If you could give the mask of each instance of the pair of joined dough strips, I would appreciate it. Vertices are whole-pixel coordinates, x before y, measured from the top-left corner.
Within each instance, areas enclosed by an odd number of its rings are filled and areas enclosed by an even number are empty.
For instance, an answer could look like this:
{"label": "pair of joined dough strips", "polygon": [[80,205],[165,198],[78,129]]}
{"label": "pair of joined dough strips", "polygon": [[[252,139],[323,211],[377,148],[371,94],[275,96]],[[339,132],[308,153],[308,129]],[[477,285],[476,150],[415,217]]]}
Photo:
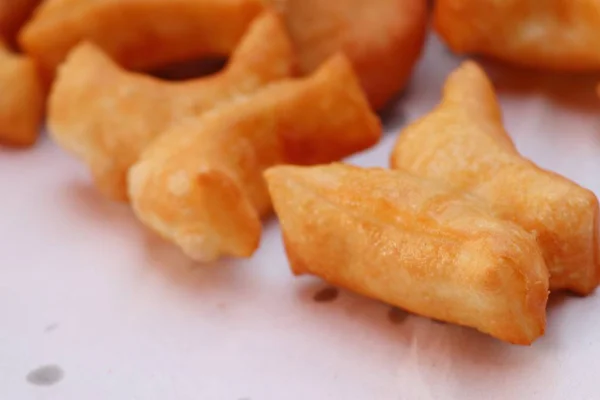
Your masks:
{"label": "pair of joined dough strips", "polygon": [[46,0],[37,9],[34,16],[24,27],[19,36],[19,41],[24,50],[39,62],[47,75],[51,76],[73,48],[83,40],[94,43],[119,64],[129,69],[143,70],[178,61],[183,61],[209,55],[230,55],[254,19],[263,11],[264,7],[261,0],[156,0],[149,1],[130,0]]}
{"label": "pair of joined dough strips", "polygon": [[142,151],[154,138],[182,120],[199,115],[218,105],[255,92],[269,83],[291,76],[294,71],[295,61],[292,47],[278,18],[272,13],[264,13],[252,24],[223,71],[207,77],[181,82],[167,82],[145,75],[126,71],[117,65],[93,44],[85,42],[75,47],[59,70],[50,96],[48,124],[51,135],[57,143],[80,158],[90,167],[97,186],[104,195],[113,200],[127,201],[127,189],[126,176],[128,170],[138,159]]}
{"label": "pair of joined dough strips", "polygon": [[598,284],[598,201],[591,192],[562,177],[539,168],[519,155],[502,125],[499,107],[492,88],[483,71],[473,63],[466,63],[447,80],[442,102],[436,110],[405,129],[396,143],[391,162],[396,170],[364,169],[342,165],[311,167],[275,167],[266,172],[266,176],[276,212],[280,219],[287,254],[294,274],[314,273],[333,283],[429,317],[472,327],[498,338],[516,344],[528,344],[544,333],[548,289],[570,289],[583,294],[590,293]]}
{"label": "pair of joined dough strips", "polygon": [[84,160],[90,167],[100,189],[111,198],[131,201],[134,211],[141,221],[163,236],[179,245],[185,253],[197,260],[210,261],[222,255],[250,256],[258,246],[261,228],[260,221],[270,210],[270,201],[262,175],[265,168],[282,163],[311,164],[334,161],[371,146],[379,140],[381,128],[378,118],[373,114],[347,59],[341,55],[332,57],[310,76],[300,79],[284,79],[292,74],[293,52],[278,18],[273,13],[265,13],[252,26],[224,72],[217,76],[186,83],[166,83],[123,71],[88,43],[76,48],[61,68],[50,101],[49,126],[55,140]]}

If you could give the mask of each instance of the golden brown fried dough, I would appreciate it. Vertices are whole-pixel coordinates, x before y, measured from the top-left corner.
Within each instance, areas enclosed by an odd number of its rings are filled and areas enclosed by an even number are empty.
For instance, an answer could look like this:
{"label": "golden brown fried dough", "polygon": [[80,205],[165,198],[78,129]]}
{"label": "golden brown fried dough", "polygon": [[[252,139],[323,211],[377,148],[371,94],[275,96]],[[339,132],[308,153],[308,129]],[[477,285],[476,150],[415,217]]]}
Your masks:
{"label": "golden brown fried dough", "polygon": [[559,175],[542,169],[520,155],[502,125],[500,108],[491,84],[484,73],[475,63],[466,62],[447,79],[441,104],[432,112],[403,130],[398,139],[391,158],[392,167],[407,170],[419,176],[443,180],[459,189],[471,191],[487,201],[501,217],[516,222],[528,231],[536,234],[551,275],[551,290],[568,289],[584,295],[592,292],[599,282],[598,213],[598,200],[592,192]]}
{"label": "golden brown fried dough", "polygon": [[434,13],[434,24],[437,31],[453,51],[461,54],[472,53],[487,55],[519,65],[544,69],[572,71],[600,70],[600,1],[593,0],[437,0]]}
{"label": "golden brown fried dough", "polygon": [[144,69],[159,66],[163,64],[211,55],[227,55],[231,53],[251,22],[263,8],[260,0],[46,0],[37,11],[34,17],[24,28],[19,39],[24,49],[33,56],[49,71],[53,71],[61,62],[72,48],[81,41],[91,41],[101,48],[120,64],[130,69]]}
{"label": "golden brown fried dough", "polygon": [[13,41],[18,31],[40,1],[41,0],[2,0],[0,3],[0,37],[4,37],[9,42]]}
{"label": "golden brown fried dough", "polygon": [[470,195],[450,189],[444,185],[421,179],[404,172],[379,169],[364,169],[338,164],[328,166],[308,167],[281,166],[270,169],[265,174],[275,210],[280,220],[286,251],[294,274],[314,274],[334,284],[432,318],[472,327],[498,338],[516,344],[529,344],[544,333],[545,326],[545,308],[548,295],[548,273],[534,235],[528,233],[516,224],[494,217],[486,204]]}
{"label": "golden brown fried dough", "polygon": [[127,200],[126,177],[127,170],[138,158],[142,150],[155,136],[188,117],[198,115],[218,104],[248,94],[269,83],[292,75],[295,63],[293,52],[284,28],[275,14],[266,12],[253,24],[223,72],[207,77],[185,82],[166,82],[147,76],[124,71],[114,63],[92,44],[82,44],[76,48],[61,68],[51,94],[49,106],[49,129],[55,141],[72,152],[90,166],[97,185],[104,195],[115,200]]}
{"label": "golden brown fried dough", "polygon": [[36,142],[43,113],[44,93],[38,76],[38,72],[34,61],[26,57],[11,53],[0,41],[0,143],[17,146],[30,146]]}
{"label": "golden brown fried dough", "polygon": [[379,140],[381,133],[380,122],[371,110],[347,59],[341,55],[333,58],[308,78],[275,83],[254,95],[215,109],[195,120],[191,120],[164,133],[147,148],[138,162],[129,171],[129,194],[135,213],[141,221],[164,237],[180,246],[187,255],[198,261],[211,261],[226,255],[245,257],[251,256],[259,244],[261,228],[260,218],[271,210],[271,203],[262,174],[267,167],[283,163],[314,164],[336,160],[369,147]]}
{"label": "golden brown fried dough", "polygon": [[404,87],[423,46],[427,22],[427,6],[425,0],[347,0],[343,1],[303,0],[268,0],[269,3],[274,4],[284,17],[290,34],[299,54],[301,67],[304,73],[309,73],[319,66],[327,57],[339,51],[344,51],[352,62],[372,106],[377,109],[382,107],[390,98]]}

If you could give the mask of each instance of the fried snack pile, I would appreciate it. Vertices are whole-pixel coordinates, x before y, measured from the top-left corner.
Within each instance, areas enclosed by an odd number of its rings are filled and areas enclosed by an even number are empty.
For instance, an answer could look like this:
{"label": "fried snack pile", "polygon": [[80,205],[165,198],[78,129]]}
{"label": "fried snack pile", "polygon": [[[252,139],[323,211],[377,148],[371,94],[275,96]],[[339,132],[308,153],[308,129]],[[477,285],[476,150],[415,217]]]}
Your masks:
{"label": "fried snack pile", "polygon": [[[297,57],[299,72],[308,76],[332,55],[342,52],[349,57],[372,107],[379,108],[404,87],[423,46],[427,21],[427,9],[425,0],[346,0],[338,2],[275,0],[11,0],[0,3],[0,37],[12,46],[17,45],[37,67],[44,90],[54,85],[52,98],[48,106],[51,128],[57,141],[90,164],[97,184],[106,196],[115,200],[127,200],[125,185],[126,170],[137,158],[142,148],[158,133],[189,115],[195,115],[236,96],[250,93],[270,82],[291,75],[292,60]],[[183,84],[168,84],[130,71],[147,71],[170,64],[215,56],[231,57],[229,68],[218,76]],[[271,26],[256,27],[255,19],[262,13],[279,12],[284,27],[271,15]],[[11,91],[30,92],[30,79],[11,82]],[[28,123],[32,127],[40,122],[37,103],[32,104]],[[22,104],[9,104],[2,112],[4,117],[22,108]],[[59,66],[64,63],[57,82],[53,84]],[[287,33],[291,36],[292,47],[287,43]]]}
{"label": "fried snack pile", "polygon": [[[98,190],[110,200],[129,201],[138,220],[196,261],[209,262],[224,256],[250,257],[259,246],[263,220],[274,209],[280,219],[287,254],[294,274],[315,274],[330,282],[428,317],[471,327],[513,344],[529,344],[544,333],[548,291],[566,289],[586,296],[600,283],[599,205],[596,195],[565,178],[542,169],[520,155],[502,125],[501,112],[490,82],[478,65],[468,61],[448,77],[441,105],[405,129],[394,146],[390,169],[363,169],[340,164],[313,166],[333,162],[375,145],[381,137],[381,123],[373,111],[381,108],[405,86],[424,44],[429,17],[426,0],[0,0],[0,82],[0,142],[24,147],[35,142],[44,110],[45,87],[52,84],[47,113],[51,138],[88,165]],[[479,53],[530,67],[576,71],[599,69],[600,2],[553,0],[437,0],[433,25],[454,52]],[[230,57],[225,68],[212,76],[170,83],[141,73],[170,64],[216,56]]]}
{"label": "fried snack pile", "polygon": [[598,200],[592,192],[561,176],[542,169],[520,155],[502,125],[500,109],[492,86],[485,74],[475,63],[466,62],[447,79],[441,104],[432,112],[403,130],[396,143],[391,158],[392,167],[408,171],[418,176],[441,180],[459,189],[471,192],[487,201],[500,217],[514,222],[536,235],[551,275],[550,286],[552,290],[568,289],[580,294],[589,294],[597,287],[600,277],[600,260],[598,230]]}
{"label": "fried snack pile", "polygon": [[30,58],[12,53],[5,45],[0,42],[0,143],[15,146],[28,146],[33,144],[37,139],[43,113],[44,101],[44,94],[35,63]]}
{"label": "fried snack pile", "polygon": [[276,212],[279,217],[286,250],[294,274],[315,274],[334,284],[432,318],[472,327],[498,338],[516,344],[529,344],[544,332],[546,303],[548,296],[548,273],[534,235],[528,233],[516,224],[495,217],[486,204],[475,197],[435,182],[415,177],[405,172],[379,169],[364,169],[338,164],[329,166],[307,167],[280,166],[270,169],[265,173]]}
{"label": "fried snack pile", "polygon": [[311,0],[267,0],[275,5],[284,18],[292,39],[298,51],[302,72],[309,73],[313,71],[329,56],[339,51],[344,51],[351,60],[372,107],[376,109],[381,108],[399,91],[404,88],[413,67],[420,55],[424,42],[428,17],[426,0],[357,0],[335,1]]}
{"label": "fried snack pile", "polygon": [[126,173],[130,166],[136,162],[142,150],[159,134],[189,117],[197,116],[221,103],[247,95],[270,83],[292,75],[295,67],[295,57],[284,28],[276,15],[271,12],[266,12],[255,20],[233,54],[227,67],[219,73],[203,78],[180,82],[166,82],[148,76],[126,71],[117,65],[92,43],[83,43],[75,48],[61,67],[50,97],[48,123],[52,137],[59,144],[83,160],[91,169],[97,186],[106,197],[115,200],[127,201]]}
{"label": "fried snack pile", "polygon": [[370,147],[379,140],[381,133],[380,122],[371,111],[357,80],[346,58],[339,54],[333,57],[309,77],[275,83],[256,94],[217,108],[196,119],[191,119],[165,132],[146,149],[141,158],[129,171],[129,195],[136,214],[140,220],[164,237],[178,244],[188,256],[199,261],[211,261],[225,255],[244,257],[252,255],[260,242],[261,220],[271,209],[271,203],[262,174],[266,168],[283,163],[298,164],[315,164],[333,161]]}
{"label": "fried snack pile", "polygon": [[25,51],[35,57],[48,72],[54,71],[72,48],[82,41],[89,41],[95,43],[120,64],[130,69],[146,69],[172,62],[212,55],[230,55],[251,22],[264,9],[261,0],[154,0],[150,1],[130,0],[46,0],[20,34],[20,42]]}
{"label": "fried snack pile", "polygon": [[520,65],[544,69],[571,71],[600,70],[600,1],[594,0],[437,0],[434,13],[434,25],[436,30],[453,51],[460,53],[474,53],[486,55]]}

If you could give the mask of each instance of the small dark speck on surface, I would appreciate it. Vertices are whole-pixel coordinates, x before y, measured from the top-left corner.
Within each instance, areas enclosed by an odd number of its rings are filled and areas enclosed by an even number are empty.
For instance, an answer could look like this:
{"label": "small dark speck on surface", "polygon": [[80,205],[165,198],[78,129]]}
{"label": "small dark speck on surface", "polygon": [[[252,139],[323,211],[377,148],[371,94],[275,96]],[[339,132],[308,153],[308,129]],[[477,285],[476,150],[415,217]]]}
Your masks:
{"label": "small dark speck on surface", "polygon": [[59,366],[55,365],[44,365],[46,366],[41,366],[29,372],[26,377],[26,381],[31,384],[39,386],[49,386],[57,383],[62,380],[64,376],[64,372]]}
{"label": "small dark speck on surface", "polygon": [[338,289],[333,287],[329,287],[322,289],[315,293],[312,299],[316,302],[332,302],[338,297],[339,293]]}
{"label": "small dark speck on surface", "polygon": [[402,324],[406,319],[409,315],[409,313],[401,309],[394,307],[392,307],[388,312],[388,320],[393,324]]}
{"label": "small dark speck on surface", "polygon": [[47,325],[44,330],[45,333],[47,333],[51,332],[55,330],[59,327],[59,324],[57,323],[54,323]]}

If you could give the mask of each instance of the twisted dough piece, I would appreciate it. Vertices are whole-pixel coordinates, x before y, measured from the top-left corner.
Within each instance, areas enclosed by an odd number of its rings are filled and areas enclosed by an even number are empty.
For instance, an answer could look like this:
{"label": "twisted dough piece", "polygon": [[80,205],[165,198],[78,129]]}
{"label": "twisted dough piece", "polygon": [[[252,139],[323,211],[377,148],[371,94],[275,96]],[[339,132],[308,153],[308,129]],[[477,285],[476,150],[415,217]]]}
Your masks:
{"label": "twisted dough piece", "polygon": [[443,180],[459,189],[470,191],[489,202],[492,207],[501,217],[519,224],[528,231],[536,234],[551,276],[550,284],[551,290],[568,289],[584,295],[591,293],[599,283],[600,273],[598,226],[598,200],[592,192],[557,174],[542,169],[520,155],[502,125],[500,109],[492,86],[485,74],[475,63],[466,62],[447,78],[441,103],[434,111],[404,129],[398,138],[391,157],[391,167],[409,171],[419,176]]}
{"label": "twisted dough piece", "polygon": [[311,76],[306,78],[275,83],[254,95],[220,107],[196,119],[192,119],[164,133],[152,143],[129,173],[129,193],[134,211],[141,221],[164,237],[180,246],[186,254],[198,261],[212,261],[223,255],[247,257],[253,254],[260,242],[261,220],[271,209],[271,203],[262,174],[267,167],[283,163],[314,164],[336,160],[369,147],[379,140],[381,133],[380,122],[371,111],[347,59],[340,55],[332,58]]}
{"label": "twisted dough piece", "polygon": [[253,92],[270,82],[291,76],[295,66],[293,51],[283,26],[275,14],[266,12],[253,23],[223,71],[212,76],[184,82],[167,82],[123,70],[114,63],[95,46],[89,43],[82,44],[75,49],[61,68],[51,94],[49,104],[49,130],[54,140],[89,165],[97,186],[104,195],[113,200],[127,201],[126,176],[127,170],[135,162],[146,145],[161,132],[189,117],[198,115],[219,104]]}
{"label": "twisted dough piece", "polygon": [[315,274],[332,283],[432,318],[472,327],[498,338],[516,344],[529,344],[543,333],[545,328],[545,308],[548,296],[548,273],[534,235],[529,234],[516,224],[496,218],[487,205],[471,195],[456,191],[442,184],[421,179],[404,172],[379,169],[363,169],[339,164],[330,166],[302,167],[281,166],[270,169],[265,174],[276,212],[280,220],[286,251],[294,274]]}
{"label": "twisted dough piece", "polygon": [[39,8],[20,34],[19,41],[27,53],[32,55],[50,74],[63,61],[71,49],[83,40],[94,43],[120,64],[130,69],[146,69],[173,62],[211,55],[229,55],[234,49],[251,22],[264,9],[261,0],[47,0]]}
{"label": "twisted dough piece", "polygon": [[595,0],[437,0],[435,4],[434,17],[434,27],[451,49],[460,54],[471,53],[487,55],[519,65],[543,69],[574,71],[596,70],[600,69],[600,2]]}
{"label": "twisted dough piece", "polygon": [[404,88],[423,47],[428,19],[427,5],[425,0],[267,0],[281,12],[298,53],[302,72],[309,73],[313,71],[327,58],[338,51],[343,51],[350,59],[371,104],[376,109],[382,108],[398,91]]}

